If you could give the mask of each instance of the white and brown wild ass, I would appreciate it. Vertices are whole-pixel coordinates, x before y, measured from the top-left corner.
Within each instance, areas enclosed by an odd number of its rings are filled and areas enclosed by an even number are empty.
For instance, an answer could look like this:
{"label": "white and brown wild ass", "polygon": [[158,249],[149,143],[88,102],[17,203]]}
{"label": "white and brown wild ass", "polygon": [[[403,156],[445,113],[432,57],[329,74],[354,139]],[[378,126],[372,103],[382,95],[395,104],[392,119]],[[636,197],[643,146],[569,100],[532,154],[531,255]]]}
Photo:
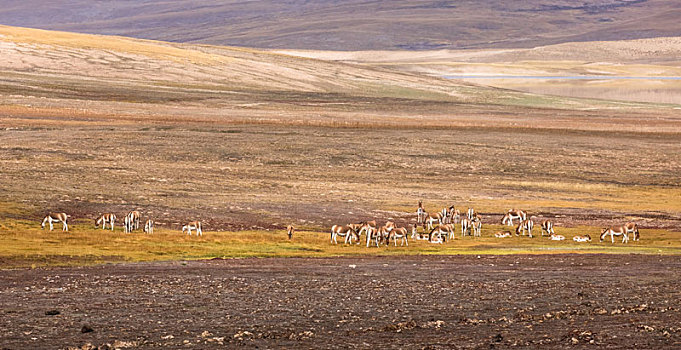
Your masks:
{"label": "white and brown wild ass", "polygon": [[200,221],[192,221],[182,227],[182,233],[184,233],[186,229],[188,235],[192,236],[192,230],[196,230],[197,237],[198,236],[202,236],[202,225]]}
{"label": "white and brown wild ass", "polygon": [[141,215],[139,211],[135,210],[132,211],[128,212],[128,213],[124,219],[124,230],[127,234],[128,233],[132,232],[134,230],[139,229],[140,217]]}
{"label": "white and brown wild ass", "polygon": [[448,207],[450,208],[444,208],[440,211],[441,217],[441,223],[448,224],[456,224],[460,218],[460,212],[453,206]]}
{"label": "white and brown wild ass", "polygon": [[512,235],[510,231],[499,231],[493,235],[497,238],[507,238],[512,237]]}
{"label": "white and brown wild ass", "polygon": [[541,225],[541,236],[544,236],[545,231],[549,236],[555,234],[554,227],[553,223],[552,222],[548,220],[544,220]]}
{"label": "white and brown wild ass", "polygon": [[419,200],[418,202],[417,215],[417,224],[423,224],[425,223],[426,213],[423,207],[422,200]]}
{"label": "white and brown wild ass", "polygon": [[388,221],[385,225],[377,228],[372,228],[367,231],[367,247],[370,247],[372,241],[377,247],[380,246],[380,242],[384,241],[389,245],[390,233],[395,229],[395,225],[392,221]]}
{"label": "white and brown wild ass", "polygon": [[516,229],[516,236],[518,236],[522,233],[523,237],[526,233],[529,233],[529,237],[533,239],[532,231],[534,226],[534,222],[530,219],[526,219],[528,220],[521,220],[518,224],[517,228]]}
{"label": "white and brown wild ass", "polygon": [[453,240],[454,236],[454,224],[441,224],[431,230],[429,234],[429,241],[433,242],[434,233],[437,236],[439,241],[446,241],[448,237]]}
{"label": "white and brown wild ass", "polygon": [[63,226],[62,227],[62,231],[68,231],[68,223],[67,225],[68,215],[65,213],[49,213],[43,218],[41,226],[44,230],[46,222],[47,223],[49,223],[50,231],[54,230],[53,229],[53,223],[58,222],[62,222]]}
{"label": "white and brown wild ass", "polygon": [[348,240],[353,231],[354,230],[346,225],[333,225],[331,229],[331,242],[338,244],[337,239],[338,235],[345,238],[345,243],[348,243]]}
{"label": "white and brown wild ass", "polygon": [[154,221],[150,219],[148,219],[145,223],[143,231],[148,234],[153,234],[154,228]]}
{"label": "white and brown wild ass", "polygon": [[473,233],[474,237],[481,237],[481,233],[482,223],[481,219],[475,214],[471,221],[471,225],[473,230]]}
{"label": "white and brown wild ass", "polygon": [[563,235],[555,234],[551,234],[549,238],[551,240],[560,241],[565,240],[565,237]]}
{"label": "white and brown wild ass", "polygon": [[293,225],[288,225],[287,227],[287,231],[288,239],[291,240],[293,236],[295,229]]}
{"label": "white and brown wild ass", "polygon": [[629,222],[624,225],[624,227],[627,232],[627,234],[633,234],[633,239],[634,241],[638,241],[640,239],[640,235],[638,227],[636,223],[632,222]]}
{"label": "white and brown wild ass", "polygon": [[471,220],[466,217],[461,220],[461,223],[462,237],[466,236],[471,234],[471,230],[472,224]]}
{"label": "white and brown wild ass", "polygon": [[474,217],[478,216],[474,208],[468,208],[467,211],[467,218],[472,221]]}
{"label": "white and brown wild ass", "polygon": [[424,240],[429,239],[425,236],[427,236],[427,232],[425,232],[425,231],[420,234],[418,232],[418,226],[417,224],[413,224],[411,227],[411,238],[417,240]]}
{"label": "white and brown wild ass", "polygon": [[395,227],[389,232],[388,243],[387,241],[388,245],[391,238],[394,242],[394,245],[397,246],[397,240],[400,239],[401,241],[401,246],[405,246],[404,245],[408,246],[408,238],[407,240],[408,231],[406,228],[402,227]]}
{"label": "white and brown wild ass", "polygon": [[514,219],[521,220],[526,220],[527,215],[525,211],[517,209],[510,209],[504,216],[501,221],[502,225],[515,226],[513,225],[513,221]]}
{"label": "white and brown wild ass", "polygon": [[573,241],[578,242],[590,242],[591,240],[591,239],[590,235],[586,234],[587,235],[579,236],[575,236],[573,237]]}
{"label": "white and brown wild ass", "polygon": [[112,231],[114,230],[114,226],[116,219],[116,215],[112,213],[105,213],[98,217],[95,221],[95,228],[97,228],[100,224],[102,227],[102,229],[105,229],[107,224],[109,224]]}
{"label": "white and brown wild ass", "polygon": [[623,236],[622,243],[628,243],[629,240],[628,233],[627,229],[623,226],[616,226],[618,227],[603,228],[601,232],[600,238],[600,242],[603,242],[606,236],[609,235],[611,236],[611,242],[614,243],[614,236]]}
{"label": "white and brown wild ass", "polygon": [[429,229],[427,230],[432,230],[435,226],[435,224],[442,224],[444,220],[444,218],[441,212],[438,212],[434,214],[430,214],[426,212],[425,215],[424,230]]}

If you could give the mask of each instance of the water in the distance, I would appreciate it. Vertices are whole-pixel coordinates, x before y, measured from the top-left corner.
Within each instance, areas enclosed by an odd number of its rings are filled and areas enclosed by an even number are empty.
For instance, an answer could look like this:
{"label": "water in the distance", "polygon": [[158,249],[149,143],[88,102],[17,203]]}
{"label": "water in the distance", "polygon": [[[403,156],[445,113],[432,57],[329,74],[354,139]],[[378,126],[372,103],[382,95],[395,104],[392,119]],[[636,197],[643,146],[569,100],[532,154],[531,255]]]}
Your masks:
{"label": "water in the distance", "polygon": [[605,79],[614,80],[681,80],[681,77],[677,76],[620,76],[598,75],[563,76],[538,76],[516,75],[444,75],[443,77],[447,79],[532,79],[555,80],[565,80],[569,79],[576,80],[607,80]]}

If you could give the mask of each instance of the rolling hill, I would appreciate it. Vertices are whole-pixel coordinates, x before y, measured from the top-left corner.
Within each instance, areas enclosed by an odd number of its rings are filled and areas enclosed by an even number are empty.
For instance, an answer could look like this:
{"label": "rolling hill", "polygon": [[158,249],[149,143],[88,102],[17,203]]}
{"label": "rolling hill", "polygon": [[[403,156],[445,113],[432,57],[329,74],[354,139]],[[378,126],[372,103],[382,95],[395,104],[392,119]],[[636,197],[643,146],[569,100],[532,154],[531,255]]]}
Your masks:
{"label": "rolling hill", "polygon": [[660,0],[599,0],[579,3],[565,0],[483,1],[402,0],[392,1],[351,0],[347,1],[234,1],[218,2],[202,0],[188,2],[179,0],[115,1],[62,0],[50,1],[26,0],[22,1],[0,1],[0,23],[8,25],[99,34],[117,35],[166,41],[268,48],[339,50],[399,49],[416,50],[455,48],[529,47],[575,41],[617,40],[681,35],[681,7],[675,2]]}
{"label": "rolling hill", "polygon": [[[675,113],[674,106],[630,103],[548,96],[491,87],[414,72],[401,71],[389,66],[359,64],[316,59],[246,48],[171,43],[119,37],[93,35],[0,26],[0,119],[2,125],[42,124],[75,122],[130,123],[153,120],[160,123],[274,123],[304,125],[422,127],[501,127],[563,128],[568,127],[606,129],[611,127],[608,118],[616,117],[621,128],[641,129],[641,120]],[[676,129],[677,117],[649,124],[653,130]]]}

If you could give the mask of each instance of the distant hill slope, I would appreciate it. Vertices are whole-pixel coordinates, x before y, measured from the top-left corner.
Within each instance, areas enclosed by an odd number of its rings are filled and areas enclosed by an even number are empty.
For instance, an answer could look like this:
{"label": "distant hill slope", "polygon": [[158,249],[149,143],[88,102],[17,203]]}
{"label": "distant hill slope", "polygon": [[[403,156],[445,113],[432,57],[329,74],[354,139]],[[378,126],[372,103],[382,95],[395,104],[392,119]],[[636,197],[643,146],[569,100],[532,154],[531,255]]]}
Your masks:
{"label": "distant hill slope", "polygon": [[677,2],[661,0],[605,0],[587,1],[547,0],[505,1],[492,0],[466,1],[425,0],[421,1],[393,0],[376,1],[348,0],[238,1],[176,0],[120,1],[59,0],[49,1],[26,0],[22,1],[0,1],[0,24],[100,34],[118,35],[167,41],[268,48],[337,50],[401,49],[414,50],[452,48],[527,47],[577,41],[615,40],[670,36],[681,36],[681,9]]}
{"label": "distant hill slope", "polygon": [[[526,127],[559,128],[610,129],[615,119],[621,129],[640,130],[641,116],[647,119],[676,113],[672,106],[667,106],[545,96],[485,86],[384,67],[313,59],[254,49],[173,43],[109,36],[94,35],[0,26],[0,126],[76,123],[126,123],[149,122],[181,124],[194,123],[267,123],[299,125],[421,127]],[[678,130],[674,118],[670,126],[654,124],[654,130]]]}

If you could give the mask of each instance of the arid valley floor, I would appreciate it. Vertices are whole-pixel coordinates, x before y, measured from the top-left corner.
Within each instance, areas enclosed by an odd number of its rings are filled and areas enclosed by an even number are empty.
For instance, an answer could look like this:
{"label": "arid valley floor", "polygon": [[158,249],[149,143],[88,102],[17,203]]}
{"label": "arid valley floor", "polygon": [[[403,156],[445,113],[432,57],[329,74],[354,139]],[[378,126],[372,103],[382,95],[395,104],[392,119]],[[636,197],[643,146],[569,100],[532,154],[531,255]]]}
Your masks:
{"label": "arid valley floor", "polygon": [[[678,280],[681,233],[681,80],[611,81],[497,81],[489,83],[441,77],[448,74],[575,75],[581,74],[679,76],[680,39],[672,38],[557,44],[528,49],[431,51],[427,52],[275,50],[173,43],[0,26],[0,247],[0,349],[89,347],[114,348],[467,348],[678,348],[681,344]],[[410,240],[408,247],[329,244],[329,227],[371,219],[406,226],[415,222],[416,203],[420,198],[431,213],[451,204],[462,210],[472,206],[483,218],[482,238],[459,237],[442,245]],[[123,214],[135,208],[158,223],[154,235],[95,229],[92,221],[103,212]],[[504,211],[521,207],[536,221],[535,237],[494,238]],[[627,244],[597,241],[600,228],[630,221],[641,226],[641,240]],[[41,230],[40,221],[48,210],[69,213],[71,232]],[[538,222],[549,219],[568,240],[555,242],[539,236]],[[204,237],[182,235],[179,227],[192,219],[204,222]],[[571,237],[590,233],[592,243],[574,243]],[[292,241],[285,236],[288,223],[298,228]]]}

